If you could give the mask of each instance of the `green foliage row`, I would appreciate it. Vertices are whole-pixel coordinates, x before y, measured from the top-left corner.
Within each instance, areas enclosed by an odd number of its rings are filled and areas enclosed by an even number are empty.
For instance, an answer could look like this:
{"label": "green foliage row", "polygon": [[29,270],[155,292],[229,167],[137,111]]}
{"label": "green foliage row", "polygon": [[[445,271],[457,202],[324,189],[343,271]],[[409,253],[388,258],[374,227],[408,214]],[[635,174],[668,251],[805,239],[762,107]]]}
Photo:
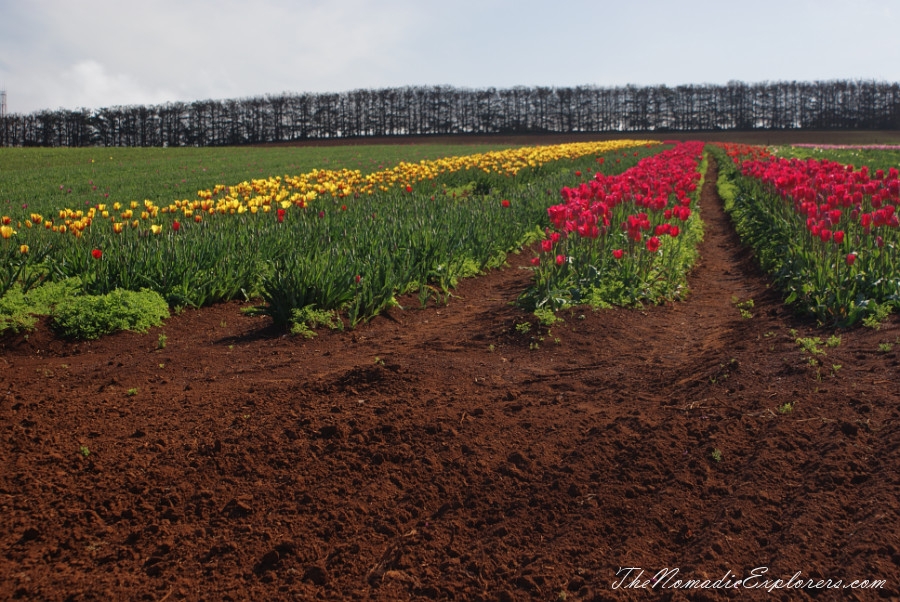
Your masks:
{"label": "green foliage row", "polygon": [[[344,212],[337,209],[337,202],[322,215],[312,205],[287,229],[271,225],[262,248],[279,250],[265,258],[268,268],[259,292],[266,303],[259,311],[272,317],[277,326],[297,325],[296,311],[307,307],[344,312],[351,327],[397,304],[397,295],[416,292],[421,303],[446,298],[461,278],[473,276],[503,263],[507,254],[539,236],[535,231],[547,224],[546,207],[556,202],[559,188],[572,180],[573,172],[597,167],[593,156],[576,161],[564,161],[521,173],[513,178],[494,174],[458,172],[411,193],[400,190],[355,200]],[[638,160],[633,158],[606,168],[621,171]]]}

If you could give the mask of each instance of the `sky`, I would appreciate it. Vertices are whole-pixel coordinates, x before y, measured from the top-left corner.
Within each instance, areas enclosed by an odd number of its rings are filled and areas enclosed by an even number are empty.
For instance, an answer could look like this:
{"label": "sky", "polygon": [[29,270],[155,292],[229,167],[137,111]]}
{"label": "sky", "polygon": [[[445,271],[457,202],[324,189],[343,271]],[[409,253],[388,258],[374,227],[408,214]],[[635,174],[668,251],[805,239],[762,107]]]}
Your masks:
{"label": "sky", "polygon": [[21,114],[44,110],[89,108],[300,93],[339,92],[393,87],[444,85],[466,88],[530,86],[591,86],[722,84],[729,82],[864,80],[900,82],[900,0],[757,0],[741,2],[713,0],[340,0],[0,0],[0,89],[7,92],[8,112]]}

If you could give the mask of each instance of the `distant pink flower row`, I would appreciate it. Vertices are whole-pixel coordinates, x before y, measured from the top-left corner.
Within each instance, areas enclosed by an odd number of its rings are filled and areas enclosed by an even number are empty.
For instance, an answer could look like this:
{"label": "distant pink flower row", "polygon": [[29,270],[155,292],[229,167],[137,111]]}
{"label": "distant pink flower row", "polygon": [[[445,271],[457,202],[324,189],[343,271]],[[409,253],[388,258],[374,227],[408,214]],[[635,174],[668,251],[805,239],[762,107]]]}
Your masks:
{"label": "distant pink flower row", "polygon": [[814,144],[804,143],[802,144],[793,144],[792,147],[807,148],[812,148],[826,150],[900,150],[900,145],[848,145],[826,144]]}

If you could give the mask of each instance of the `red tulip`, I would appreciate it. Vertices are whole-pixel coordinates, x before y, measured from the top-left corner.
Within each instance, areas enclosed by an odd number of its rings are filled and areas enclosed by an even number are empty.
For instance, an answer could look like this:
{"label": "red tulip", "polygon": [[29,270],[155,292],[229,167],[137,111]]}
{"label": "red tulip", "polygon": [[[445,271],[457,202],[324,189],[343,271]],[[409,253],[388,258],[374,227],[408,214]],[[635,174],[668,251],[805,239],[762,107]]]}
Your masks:
{"label": "red tulip", "polygon": [[861,226],[862,224],[863,228],[867,228],[871,227],[872,223],[872,214],[865,213],[860,216]]}
{"label": "red tulip", "polygon": [[510,206],[510,201],[505,199],[501,201],[501,206],[505,208],[511,207]]}
{"label": "red tulip", "polygon": [[92,257],[96,260],[98,260],[102,258],[103,252],[99,249],[93,249],[91,252]]}
{"label": "red tulip", "polygon": [[624,255],[624,251],[621,249],[617,249],[612,251],[612,253],[613,257],[617,260],[621,260],[622,259]]}
{"label": "red tulip", "polygon": [[654,253],[658,251],[660,245],[660,241],[658,237],[654,236],[649,238],[646,244],[646,247],[649,252]]}

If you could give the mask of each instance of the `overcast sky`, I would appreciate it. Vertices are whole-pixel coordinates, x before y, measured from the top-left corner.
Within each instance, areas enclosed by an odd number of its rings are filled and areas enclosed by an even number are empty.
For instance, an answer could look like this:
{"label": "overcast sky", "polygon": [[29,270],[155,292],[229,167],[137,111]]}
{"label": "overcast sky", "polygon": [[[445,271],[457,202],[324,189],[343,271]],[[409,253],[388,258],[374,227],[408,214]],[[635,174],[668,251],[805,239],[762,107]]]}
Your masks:
{"label": "overcast sky", "polygon": [[7,91],[9,113],[25,113],[45,109],[113,106],[246,97],[287,92],[332,92],[412,85],[448,85],[471,88],[527,86],[724,84],[733,79],[748,82],[795,80],[869,79],[900,82],[900,0],[758,0],[739,2],[721,0],[252,0],[0,0],[0,88]]}

